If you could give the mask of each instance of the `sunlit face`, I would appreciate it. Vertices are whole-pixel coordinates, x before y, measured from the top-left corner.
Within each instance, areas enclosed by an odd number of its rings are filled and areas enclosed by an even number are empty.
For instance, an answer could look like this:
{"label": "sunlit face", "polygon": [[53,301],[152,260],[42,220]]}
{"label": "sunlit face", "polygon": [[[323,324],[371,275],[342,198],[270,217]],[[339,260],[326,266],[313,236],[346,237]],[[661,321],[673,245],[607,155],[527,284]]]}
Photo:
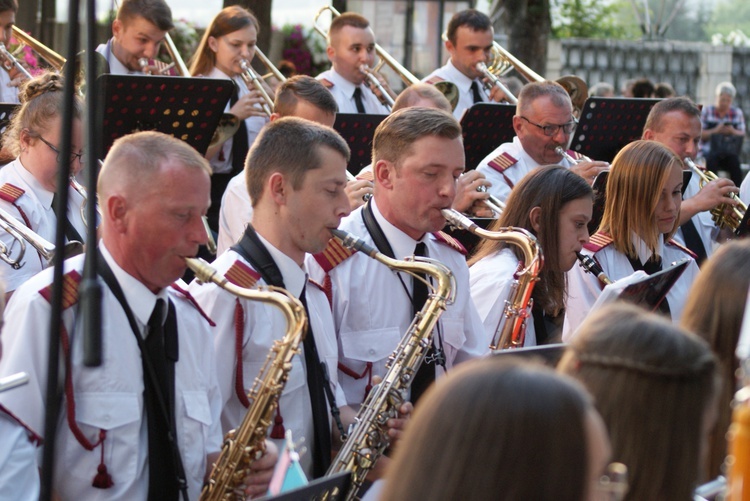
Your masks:
{"label": "sunlit face", "polygon": [[0,13],[0,41],[7,46],[11,38],[12,32],[12,28],[15,23],[15,12],[12,10],[7,10]]}
{"label": "sunlit face", "polygon": [[490,53],[493,41],[493,32],[491,29],[486,31],[478,30],[474,30],[468,26],[461,26],[456,30],[455,41],[455,46],[450,40],[445,43],[446,48],[451,55],[451,62],[459,71],[469,78],[473,79],[482,77],[482,73],[476,69],[476,63],[482,62],[489,65]]}
{"label": "sunlit face", "polygon": [[208,42],[209,48],[215,53],[216,61],[216,67],[228,76],[232,77],[241,74],[243,70],[240,65],[241,61],[245,60],[249,64],[254,57],[257,41],[257,30],[253,24],[251,24],[243,28],[219,37],[209,37]]}
{"label": "sunlit face", "polygon": [[123,269],[147,286],[151,291],[156,292],[168,286],[183,275],[186,268],[184,257],[195,257],[199,246],[206,243],[207,237],[202,217],[206,212],[210,203],[210,180],[208,172],[198,168],[187,168],[174,159],[161,165],[160,171],[151,179],[149,192],[136,196],[132,196],[127,200],[123,223],[125,235],[121,240],[125,248],[122,254],[125,261]]}
{"label": "sunlit face", "polygon": [[603,501],[606,499],[612,499],[602,493],[599,486],[601,476],[606,473],[612,452],[609,437],[603,420],[595,410],[592,409],[587,412],[584,425],[586,436],[588,458],[587,501]]}
{"label": "sunlit face", "polygon": [[139,58],[154,59],[159,51],[160,44],[164,39],[167,32],[161,30],[155,25],[141,16],[137,16],[124,22],[117,19],[113,22],[113,32],[114,40],[112,46],[112,54],[131,71],[140,71]]}
{"label": "sunlit face", "polygon": [[[456,193],[456,181],[464,170],[465,164],[463,145],[461,138],[450,139],[434,136],[425,136],[414,142],[409,153],[401,159],[398,167],[385,160],[380,160],[387,169],[388,179],[381,183],[379,174],[376,174],[382,186],[377,186],[376,200],[389,222],[417,241],[426,233],[440,231],[446,223],[441,213],[441,209],[450,208]],[[381,206],[379,195],[386,199]]]}
{"label": "sunlit face", "polygon": [[331,36],[331,42],[327,49],[327,55],[337,73],[350,82],[356,85],[361,84],[365,79],[365,75],[359,68],[364,64],[372,68],[375,62],[375,37],[372,28],[358,28],[351,26],[344,26]]}
{"label": "sunlit face", "polygon": [[[537,126],[556,125],[563,125],[569,123],[573,120],[572,107],[568,99],[563,107],[553,105],[552,99],[548,96],[542,96],[531,102],[523,112],[513,118],[514,128],[525,152],[540,165],[557,164],[562,160],[562,156],[556,153],[554,149],[560,146],[567,149],[571,134],[564,131],[561,126],[553,136],[546,136],[541,128]],[[527,121],[520,117],[525,117]]]}
{"label": "sunlit face", "polygon": [[670,148],[681,160],[687,157],[694,159],[697,154],[701,133],[701,122],[699,117],[688,115],[681,111],[677,110],[666,113],[661,120],[661,130],[657,132],[650,129],[644,130],[643,139],[652,140],[656,141]]}
{"label": "sunlit face", "polygon": [[655,221],[658,227],[660,233],[665,234],[671,232],[677,223],[682,199],[682,191],[683,179],[682,170],[679,165],[675,165],[671,169],[662,187],[657,205],[655,211]]}
{"label": "sunlit face", "polygon": [[580,252],[583,245],[589,241],[588,224],[592,217],[593,201],[591,197],[583,197],[571,201],[563,205],[559,213],[559,221],[558,246],[560,271],[566,272],[570,270],[577,260],[576,252]]}
{"label": "sunlit face", "polygon": [[299,263],[303,260],[305,253],[316,253],[324,250],[332,235],[331,230],[339,226],[341,218],[349,214],[350,208],[345,188],[347,182],[346,171],[346,160],[338,151],[322,145],[318,150],[321,166],[306,173],[301,187],[297,190],[293,189],[290,182],[285,190],[285,199],[279,224],[284,224],[288,230],[286,234],[288,241],[283,244],[283,251]]}
{"label": "sunlit face", "polygon": [[[32,173],[45,189],[52,192],[56,192],[58,165],[58,154],[55,149],[59,151],[61,146],[61,117],[54,117],[44,129],[34,130],[40,137],[34,137],[26,131],[22,131],[20,138],[21,148],[20,160],[25,169]],[[71,162],[71,172],[74,176],[82,169],[83,165],[79,156],[74,154],[83,154],[82,131],[82,123],[80,119],[74,119],[71,129],[71,151],[75,157]]]}

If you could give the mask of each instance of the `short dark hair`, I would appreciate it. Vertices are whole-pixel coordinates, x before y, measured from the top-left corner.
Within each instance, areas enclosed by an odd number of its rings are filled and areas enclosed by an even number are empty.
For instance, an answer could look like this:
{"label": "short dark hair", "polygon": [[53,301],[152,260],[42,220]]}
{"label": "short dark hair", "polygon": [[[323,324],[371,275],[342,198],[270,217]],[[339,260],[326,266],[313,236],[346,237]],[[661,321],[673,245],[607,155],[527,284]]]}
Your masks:
{"label": "short dark hair", "polygon": [[18,9],[18,5],[16,0],[0,0],[0,12],[12,11],[17,14]]}
{"label": "short dark hair", "polygon": [[289,116],[293,115],[297,104],[299,100],[304,100],[319,109],[333,115],[337,113],[338,107],[334,97],[330,92],[321,82],[307,75],[298,75],[288,79],[280,85],[276,92],[276,96],[274,104],[274,111],[281,116]]}
{"label": "short dark hair", "polygon": [[640,78],[634,82],[631,90],[633,97],[638,98],[652,98],[655,88],[653,83],[650,79],[646,78]]}
{"label": "short dark hair", "polygon": [[486,14],[474,9],[465,9],[454,14],[449,22],[447,30],[447,37],[450,42],[454,44],[456,43],[456,33],[459,27],[465,26],[469,27],[473,31],[487,31],[492,29],[492,24],[490,19]]}
{"label": "short dark hair", "polygon": [[248,191],[254,207],[260,200],[268,177],[274,172],[280,172],[290,177],[293,190],[300,189],[307,172],[321,167],[320,148],[327,147],[339,153],[348,161],[350,156],[349,147],[340,135],[333,129],[310,121],[295,117],[283,117],[268,124],[262,129],[248,153],[245,163],[245,177]]}
{"label": "short dark hair", "polygon": [[171,10],[167,3],[163,0],[123,0],[117,12],[117,19],[126,24],[129,21],[137,17],[141,17],[153,24],[161,31],[169,31],[174,27]]}
{"label": "short dark hair", "polygon": [[644,126],[644,130],[651,130],[655,132],[661,132],[663,129],[663,123],[662,121],[666,114],[675,111],[681,112],[688,116],[700,119],[701,115],[700,109],[687,97],[682,96],[680,97],[674,97],[665,99],[655,104],[651,109],[648,115]]}
{"label": "short dark hair", "polygon": [[328,39],[329,45],[332,36],[346,26],[350,26],[355,28],[364,29],[370,27],[369,21],[362,15],[352,12],[344,12],[339,15],[334,17],[330,25],[328,35]]}

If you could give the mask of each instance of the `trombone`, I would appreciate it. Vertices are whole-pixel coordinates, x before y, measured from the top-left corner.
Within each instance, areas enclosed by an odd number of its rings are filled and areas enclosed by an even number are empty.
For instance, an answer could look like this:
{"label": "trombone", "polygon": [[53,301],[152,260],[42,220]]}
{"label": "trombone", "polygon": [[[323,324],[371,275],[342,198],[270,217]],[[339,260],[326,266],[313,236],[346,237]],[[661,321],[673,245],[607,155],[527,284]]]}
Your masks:
{"label": "trombone", "polygon": [[24,77],[24,81],[33,78],[29,71],[9,52],[4,43],[0,42],[0,58],[3,67],[6,71],[11,72],[14,68]]}
{"label": "trombone", "polygon": [[274,102],[263,86],[262,82],[262,78],[250,65],[248,61],[244,59],[240,61],[240,66],[242,70],[240,76],[248,88],[248,89],[255,88],[260,93],[263,100],[261,106],[265,114],[270,117],[274,109]]}

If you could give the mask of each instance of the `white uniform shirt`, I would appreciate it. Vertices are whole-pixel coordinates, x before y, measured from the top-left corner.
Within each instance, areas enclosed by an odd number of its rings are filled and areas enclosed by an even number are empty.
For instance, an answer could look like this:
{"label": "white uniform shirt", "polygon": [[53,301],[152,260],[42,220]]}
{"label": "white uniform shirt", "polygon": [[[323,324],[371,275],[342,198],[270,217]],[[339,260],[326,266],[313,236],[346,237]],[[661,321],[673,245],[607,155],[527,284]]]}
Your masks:
{"label": "white uniform shirt", "polygon": [[[367,362],[373,362],[372,375],[384,376],[388,359],[406,332],[413,318],[412,304],[409,296],[412,291],[412,277],[404,273],[395,274],[387,267],[358,251],[329,272],[333,294],[333,312],[339,346],[339,361],[358,375],[365,372]],[[439,241],[431,234],[424,237],[428,256],[445,264],[454,274],[457,286],[456,301],[442,314],[433,339],[436,347],[440,347],[439,336],[442,340],[448,370],[457,363],[489,353],[489,339],[485,336],[483,326],[469,294],[469,274],[464,255]],[[413,255],[417,242],[386,221],[371,199],[374,215],[398,259]],[[356,408],[363,402],[369,377],[355,379],[345,374],[339,376],[348,404]],[[363,205],[341,221],[340,228],[357,236],[375,248],[374,241],[366,229],[362,217]],[[325,273],[312,255],[307,260],[312,280],[323,282]],[[409,291],[408,295],[401,282],[400,275]],[[437,375],[443,374],[443,370],[438,368]]]}
{"label": "white uniform shirt", "polygon": [[[214,330],[214,339],[219,381],[223,401],[222,427],[225,432],[239,425],[247,411],[238,398],[235,387],[236,364],[235,335],[235,324],[234,320],[236,297],[212,284],[199,285],[195,280],[188,288],[204,310],[217,324]],[[306,273],[297,264],[258,235],[279,268],[288,291],[298,298],[305,287],[310,321],[320,359],[326,362],[338,405],[346,405],[343,393],[337,384],[337,350],[329,304],[325,295],[316,285],[306,282]],[[268,304],[244,299],[240,299],[244,314],[243,349],[242,353],[244,386],[246,393],[251,388],[267,357],[272,344],[283,337],[286,331],[286,322],[278,308]],[[311,451],[313,446],[313,421],[303,346],[300,342],[300,354],[292,359],[292,368],[280,399],[279,406],[285,429],[292,430],[295,442],[305,437],[305,446]],[[218,258],[212,265],[223,275],[238,260],[252,269],[250,264],[231,249]],[[308,477],[312,472],[312,453],[301,455],[300,462]],[[275,440],[281,451],[284,440]],[[267,285],[261,278],[257,285]]]}
{"label": "white uniform shirt", "polygon": [[[594,275],[585,271],[581,266],[576,265],[567,273],[568,293],[563,330],[563,341],[569,341],[588,314],[601,292],[600,282]],[[669,291],[666,297],[673,323],[679,323],[690,288],[699,272],[696,262],[682,249],[670,243],[664,244],[661,238],[658,250],[662,260],[663,270],[672,263],[690,257],[690,262],[684,272]],[[595,253],[585,248],[581,251],[583,255],[594,256],[607,276],[613,281],[629,276],[635,272],[626,255],[619,252],[611,244]],[[641,262],[646,262],[651,254],[639,238],[634,238]]]}
{"label": "white uniform shirt", "polygon": [[[223,143],[222,147],[209,161],[212,167],[214,173],[222,174],[231,172],[232,168],[232,150],[233,138],[230,138]],[[248,147],[251,147],[255,139],[264,125],[269,121],[269,117],[260,117],[252,116],[245,119],[248,139]],[[211,78],[232,80],[238,87],[238,97],[241,98],[250,93],[244,81],[238,76],[230,77],[217,68],[215,66],[206,77]],[[231,107],[231,100],[223,112],[228,113]],[[255,105],[256,108],[260,109],[260,105]]]}
{"label": "white uniform shirt", "polygon": [[[8,183],[26,192],[18,198],[15,204],[23,210],[30,222],[32,231],[52,244],[55,240],[57,219],[52,209],[52,201],[54,193],[46,190],[29,171],[24,168],[18,158],[0,170],[0,187]],[[26,249],[22,262],[23,266],[16,271],[4,261],[0,262],[0,279],[4,282],[7,292],[16,290],[20,285],[46,267],[48,262],[26,241]],[[68,219],[84,241],[86,234],[86,227],[82,220],[80,208],[84,200],[80,194],[71,188],[68,195]],[[17,207],[5,200],[0,199],[0,208],[16,218],[20,225],[27,226]],[[12,256],[16,257],[20,246],[6,231],[0,229],[0,241],[13,250]]]}
{"label": "white uniform shirt", "polygon": [[0,70],[0,103],[4,103],[19,104],[20,102],[18,93],[19,91],[19,86],[10,86],[11,80],[9,73],[3,69],[4,70]]}
{"label": "white uniform shirt", "polygon": [[112,53],[111,48],[113,41],[112,37],[106,44],[101,44],[97,47],[96,51],[104,56],[107,61],[109,68],[109,74],[120,75],[144,75],[143,71],[134,71],[129,69]]}
{"label": "white uniform shirt", "polygon": [[[691,219],[694,225],[706,251],[707,257],[710,257],[718,246],[717,238],[719,237],[720,231],[716,226],[709,211],[701,211],[694,215]],[[700,190],[700,177],[693,172],[692,175],[683,195],[683,200],[686,200],[696,195]],[[685,243],[682,227],[674,235],[674,240],[685,246]]]}
{"label": "white uniform shirt", "polygon": [[217,243],[217,256],[221,256],[226,250],[237,242],[243,235],[246,225],[251,221],[253,212],[252,205],[245,180],[244,170],[231,179],[222,197],[219,219],[219,229]]}
{"label": "white uniform shirt", "polygon": [[[514,275],[518,268],[519,261],[511,249],[505,248],[482,259],[470,267],[470,276],[471,296],[484,326],[487,339],[492,340],[501,322],[504,318],[505,303],[509,298],[512,286],[515,281]],[[524,346],[536,346],[536,339],[534,321],[530,311],[526,324]]]}
{"label": "white uniform shirt", "polygon": [[35,501],[39,500],[40,483],[39,472],[36,460],[36,447],[30,439],[30,433],[14,419],[0,409],[0,462],[0,499],[18,501]]}
{"label": "white uniform shirt", "polygon": [[[476,170],[482,173],[493,185],[487,189],[489,193],[494,196],[505,202],[513,187],[528,173],[540,166],[533,158],[526,153],[517,135],[511,143],[504,143],[497,148],[480,162]],[[502,153],[506,153],[513,157],[517,162],[505,170],[502,174],[488,164]],[[573,165],[564,158],[557,164],[569,168]],[[507,183],[509,179],[513,186]]]}
{"label": "white uniform shirt", "polygon": [[347,80],[332,68],[320,74],[315,79],[320,80],[324,79],[334,85],[328,89],[332,94],[338,105],[338,113],[358,113],[354,97],[355,88],[359,87],[361,91],[362,100],[366,114],[389,114],[390,110],[380,102],[378,98],[364,82],[358,86]]}
{"label": "white uniform shirt", "polygon": [[739,197],[746,205],[750,205],[750,176],[745,176],[742,183],[741,182]]}
{"label": "white uniform shirt", "polygon": [[453,115],[457,120],[461,119],[466,109],[474,105],[474,96],[471,88],[472,82],[476,81],[479,89],[479,92],[483,102],[490,101],[481,79],[471,79],[458,70],[449,58],[447,63],[442,67],[438,68],[421,81],[426,82],[436,77],[442,80],[454,83],[457,87],[459,95],[458,103],[453,111]]}
{"label": "white uniform shirt", "polygon": [[[108,500],[113,499],[146,499],[148,488],[148,454],[147,421],[144,411],[144,378],[140,351],[123,308],[106,285],[103,289],[102,318],[102,365],[93,369],[83,366],[82,326],[77,303],[63,311],[63,319],[72,343],[72,372],[76,418],[79,427],[88,440],[95,444],[101,429],[108,431],[104,446],[104,461],[115,485],[107,489],[93,488],[92,483],[101,459],[101,445],[89,452],[75,439],[65,415],[68,402],[64,398],[57,433],[55,456],[54,490],[64,499]],[[101,249],[122,289],[137,322],[144,331],[158,297],[170,297],[176,309],[179,337],[179,360],[175,365],[175,409],[177,437],[187,478],[190,499],[198,499],[206,470],[206,454],[220,451],[222,439],[220,425],[221,398],[216,377],[211,335],[206,321],[192,303],[171,289],[162,290],[157,296],[116,264],[102,244]],[[53,269],[48,269],[34,277],[15,292],[5,312],[5,327],[2,333],[4,353],[0,363],[0,377],[26,370],[30,376],[30,383],[0,394],[0,402],[38,434],[44,433],[50,303],[37,292],[51,284]],[[83,269],[84,255],[65,261],[65,272]]]}

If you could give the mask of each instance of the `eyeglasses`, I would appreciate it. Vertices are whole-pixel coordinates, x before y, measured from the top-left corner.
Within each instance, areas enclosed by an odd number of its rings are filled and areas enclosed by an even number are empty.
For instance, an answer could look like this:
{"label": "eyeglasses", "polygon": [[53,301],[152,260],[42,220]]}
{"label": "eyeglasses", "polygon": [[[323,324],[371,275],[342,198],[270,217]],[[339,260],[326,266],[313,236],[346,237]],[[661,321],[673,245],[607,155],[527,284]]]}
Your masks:
{"label": "eyeglasses", "polygon": [[599,480],[596,491],[598,495],[597,500],[618,501],[623,500],[628,489],[628,479],[627,481],[628,471],[627,466],[622,463],[614,462],[608,465],[606,474],[602,475]]}
{"label": "eyeglasses", "polygon": [[[59,163],[60,160],[60,155],[61,153],[58,148],[53,145],[42,137],[38,135],[38,139],[42,141],[46,145],[53,151],[57,154],[57,159]],[[84,153],[70,153],[70,159],[71,163],[77,160],[81,163],[85,162],[83,158]]]}
{"label": "eyeglasses", "polygon": [[555,136],[561,128],[565,134],[569,134],[573,132],[578,122],[575,118],[570,122],[564,124],[556,125],[558,124],[542,125],[538,124],[531,121],[525,117],[519,115],[519,117],[525,120],[530,124],[540,128],[545,136]]}

